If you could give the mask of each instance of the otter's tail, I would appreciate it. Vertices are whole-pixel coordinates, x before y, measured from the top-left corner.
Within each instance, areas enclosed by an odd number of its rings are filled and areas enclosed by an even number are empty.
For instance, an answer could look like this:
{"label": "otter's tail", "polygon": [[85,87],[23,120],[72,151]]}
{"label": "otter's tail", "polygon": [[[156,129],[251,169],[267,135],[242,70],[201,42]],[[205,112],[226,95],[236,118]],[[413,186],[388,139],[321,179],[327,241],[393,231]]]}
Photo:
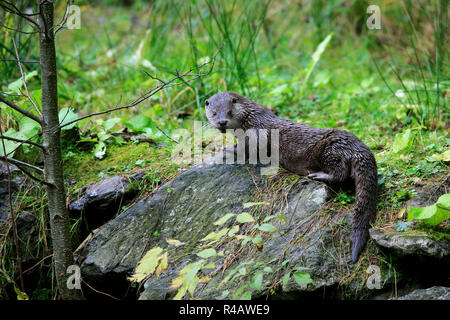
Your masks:
{"label": "otter's tail", "polygon": [[369,233],[368,231],[371,223],[375,217],[376,213],[377,193],[377,167],[375,159],[371,151],[369,149],[368,152],[359,153],[352,161],[352,169],[355,182],[356,196],[356,203],[353,218],[352,243],[353,241],[352,254],[352,259],[353,263],[356,263],[360,254],[364,247],[368,239]]}

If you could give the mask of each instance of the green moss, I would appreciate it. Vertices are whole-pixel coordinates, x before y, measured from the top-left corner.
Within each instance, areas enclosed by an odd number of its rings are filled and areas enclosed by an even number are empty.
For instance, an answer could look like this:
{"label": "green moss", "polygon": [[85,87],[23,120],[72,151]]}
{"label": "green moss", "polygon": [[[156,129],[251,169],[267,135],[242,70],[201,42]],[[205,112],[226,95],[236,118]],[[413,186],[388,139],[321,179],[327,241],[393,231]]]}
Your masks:
{"label": "green moss", "polygon": [[423,222],[420,222],[414,229],[425,232],[428,237],[434,240],[439,241],[450,241],[450,226],[448,223],[447,225],[443,227],[435,226],[430,226]]}
{"label": "green moss", "polygon": [[77,182],[71,186],[72,191],[89,184],[117,174],[130,174],[139,170],[145,169],[155,177],[161,178],[166,177],[174,173],[179,166],[170,161],[170,152],[163,148],[159,148],[151,146],[146,143],[134,144],[133,143],[121,145],[109,145],[105,157],[101,160],[95,158],[91,152],[67,153],[64,158],[64,175]]}

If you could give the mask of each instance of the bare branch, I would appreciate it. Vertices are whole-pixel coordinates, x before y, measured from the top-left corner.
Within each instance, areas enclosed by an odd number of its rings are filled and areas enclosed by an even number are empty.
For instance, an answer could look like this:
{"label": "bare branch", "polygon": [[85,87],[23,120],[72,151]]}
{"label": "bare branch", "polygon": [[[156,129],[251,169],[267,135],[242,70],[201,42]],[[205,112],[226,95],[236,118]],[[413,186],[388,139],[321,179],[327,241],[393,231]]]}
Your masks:
{"label": "bare branch", "polygon": [[[28,16],[30,16],[35,15],[33,14],[28,14],[24,13],[17,8],[14,4],[9,1],[4,0],[0,0],[0,7],[4,8],[7,11],[11,13],[21,17],[36,27],[39,32],[40,30],[40,28],[37,22]],[[12,7],[7,7],[10,6]]]}
{"label": "bare branch", "polygon": [[43,145],[33,142],[29,140],[27,140],[19,139],[2,135],[0,135],[0,139],[3,139],[17,142],[29,144],[40,148],[42,149],[46,149],[45,148]]}
{"label": "bare branch", "polygon": [[41,183],[50,186],[54,186],[54,185],[36,177],[27,170],[25,169],[21,166],[16,164],[16,167],[20,170],[26,175],[33,180],[39,183]]}
{"label": "bare branch", "polygon": [[[17,150],[22,146],[25,141],[21,142],[20,143],[16,148],[11,151],[6,155],[7,157],[12,156],[15,152]],[[42,131],[40,131],[28,139],[28,140],[32,141],[30,140],[37,136],[42,134]],[[46,149],[44,145],[43,148],[44,146],[44,151],[45,153],[47,149]]]}
{"label": "bare branch", "polygon": [[[72,121],[66,123],[59,126],[61,128],[90,117],[109,113],[115,111],[128,108],[135,107],[155,94],[165,88],[169,88],[175,86],[188,83],[199,78],[210,74],[214,66],[216,57],[219,52],[218,50],[209,62],[208,61],[199,66],[191,68],[191,69],[181,74],[177,70],[177,75],[173,78],[168,81],[164,81],[152,76],[150,77],[153,79],[158,80],[161,84],[152,89],[151,89],[127,105],[111,108],[107,110],[90,114],[85,116],[80,117]],[[205,73],[191,73],[195,70],[199,70],[204,66],[211,63],[210,69]],[[187,77],[192,77],[188,79],[183,79]],[[175,82],[181,79],[181,82]]]}
{"label": "bare branch", "polygon": [[28,111],[23,109],[10,101],[4,98],[0,95],[0,102],[2,102],[18,112],[39,123],[39,124],[43,124],[42,123],[41,119],[37,117],[33,114]]}
{"label": "bare branch", "polygon": [[17,166],[23,166],[31,168],[41,173],[42,175],[44,172],[44,170],[36,166],[11,158],[6,157],[2,155],[1,157],[0,155],[0,160],[5,161],[7,161]]}
{"label": "bare branch", "polygon": [[50,30],[50,31],[56,27],[57,25],[58,27],[54,32],[55,36],[57,32],[63,28],[67,21],[68,17],[70,4],[70,0],[67,0],[65,13],[63,17],[63,18],[60,23],[53,26],[52,27]]}
{"label": "bare branch", "polygon": [[13,35],[11,35],[11,38],[13,42],[17,60],[18,61],[17,63],[19,67],[22,78],[22,80],[24,87],[26,91],[27,96],[29,100],[33,105],[40,117],[42,117],[42,115],[38,107],[34,101],[33,99],[32,99],[27,86],[24,73],[22,68],[21,61],[18,51],[16,43]]}
{"label": "bare branch", "polygon": [[0,27],[1,27],[10,31],[12,31],[24,34],[35,34],[40,32],[38,31],[30,31],[28,32],[17,29],[12,28],[8,27],[5,25],[0,23]]}
{"label": "bare branch", "polygon": [[0,94],[11,96],[20,97],[26,97],[25,95],[21,94],[14,94],[1,91],[0,90]]}
{"label": "bare branch", "polygon": [[178,144],[179,144],[179,142],[171,137],[160,128],[159,126],[155,125],[158,130],[162,133],[168,138],[172,141]]}
{"label": "bare branch", "polygon": [[[35,63],[37,64],[41,62],[39,61],[35,61],[25,60],[21,60],[22,63]],[[19,61],[16,59],[2,59],[4,58],[0,59],[0,61],[12,61],[17,63]]]}

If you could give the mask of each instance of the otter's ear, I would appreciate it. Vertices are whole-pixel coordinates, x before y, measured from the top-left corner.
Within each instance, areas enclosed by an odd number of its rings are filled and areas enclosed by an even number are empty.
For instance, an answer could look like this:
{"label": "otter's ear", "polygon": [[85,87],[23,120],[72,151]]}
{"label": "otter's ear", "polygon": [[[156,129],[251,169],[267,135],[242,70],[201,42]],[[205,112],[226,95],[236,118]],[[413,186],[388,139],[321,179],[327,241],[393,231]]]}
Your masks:
{"label": "otter's ear", "polygon": [[232,99],[232,103],[234,104],[238,102],[236,101],[238,101],[236,97],[234,97]]}

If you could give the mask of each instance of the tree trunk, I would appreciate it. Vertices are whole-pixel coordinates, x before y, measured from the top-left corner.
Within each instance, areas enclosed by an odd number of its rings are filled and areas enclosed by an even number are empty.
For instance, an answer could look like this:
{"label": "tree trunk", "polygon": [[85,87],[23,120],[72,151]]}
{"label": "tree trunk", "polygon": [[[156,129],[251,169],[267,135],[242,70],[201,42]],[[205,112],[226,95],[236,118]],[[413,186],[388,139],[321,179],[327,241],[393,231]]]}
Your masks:
{"label": "tree trunk", "polygon": [[52,241],[54,266],[58,289],[61,299],[78,299],[82,297],[78,289],[72,290],[68,288],[67,283],[68,276],[67,271],[67,267],[74,264],[72,250],[69,228],[69,218],[66,203],[66,199],[65,188],[63,180],[63,170],[60,143],[60,132],[58,114],[57,75],[54,32],[52,27],[54,23],[54,7],[52,2],[44,1],[40,8],[42,15],[40,22],[40,26],[42,31],[39,35],[41,76],[42,104],[43,123],[42,126],[44,146],[46,147],[46,152],[44,152],[44,173],[46,182],[50,183],[47,187],[48,207]]}

